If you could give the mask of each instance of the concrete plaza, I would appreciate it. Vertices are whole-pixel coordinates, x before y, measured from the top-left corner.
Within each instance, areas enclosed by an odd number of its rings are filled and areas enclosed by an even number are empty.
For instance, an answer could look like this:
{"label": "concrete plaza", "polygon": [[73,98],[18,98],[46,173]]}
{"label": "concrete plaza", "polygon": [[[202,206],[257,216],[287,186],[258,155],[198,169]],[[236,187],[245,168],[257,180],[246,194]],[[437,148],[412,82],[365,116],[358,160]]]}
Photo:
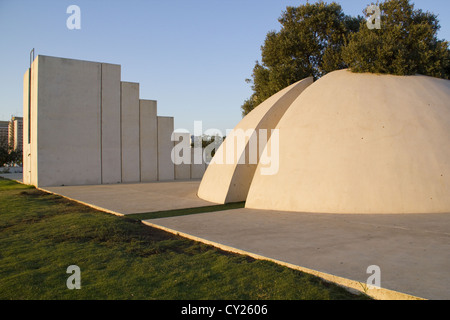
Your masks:
{"label": "concrete plaza", "polygon": [[[320,276],[325,279],[354,289],[363,288],[369,277],[367,268],[373,265],[380,266],[382,290],[372,289],[367,293],[379,299],[407,299],[416,297],[435,300],[450,299],[450,278],[447,273],[450,268],[450,214],[321,214],[250,209],[236,209],[232,210],[146,220],[145,224],[228,250],[270,260]],[[52,187],[46,190],[106,211],[120,215],[213,205],[209,202],[199,199],[196,194],[200,181],[178,181],[132,184]]]}
{"label": "concrete plaza", "polygon": [[416,297],[427,299],[450,299],[450,278],[447,273],[450,268],[450,214],[385,215],[323,214],[275,211],[251,209],[236,209],[227,211],[148,220],[143,223],[170,231],[229,250],[275,261],[296,269],[308,272],[353,289],[362,289],[371,274],[367,274],[367,267],[374,265],[379,266],[381,273],[381,287],[388,290],[370,290],[369,295],[382,299],[408,299]]}
{"label": "concrete plaza", "polygon": [[200,182],[199,180],[180,181],[139,183],[97,185],[48,187],[42,188],[42,190],[61,195],[67,198],[84,203],[96,208],[101,209],[119,215],[124,215],[136,213],[143,213],[208,206],[213,204],[197,197],[196,193]]}

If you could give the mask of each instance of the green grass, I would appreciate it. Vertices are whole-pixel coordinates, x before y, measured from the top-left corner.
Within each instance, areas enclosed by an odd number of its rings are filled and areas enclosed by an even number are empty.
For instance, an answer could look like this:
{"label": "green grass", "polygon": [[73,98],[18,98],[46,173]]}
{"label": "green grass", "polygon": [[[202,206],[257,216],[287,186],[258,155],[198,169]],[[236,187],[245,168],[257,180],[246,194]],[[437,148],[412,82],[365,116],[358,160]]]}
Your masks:
{"label": "green grass", "polygon": [[[233,254],[143,225],[140,221],[111,215],[45,192],[7,180],[0,179],[0,299],[117,299],[136,299],[181,300],[187,299],[236,300],[249,299],[265,300],[318,299],[368,299],[363,295],[354,295],[340,287],[324,282],[313,276],[266,261],[256,260],[246,256]],[[69,265],[78,265],[81,270],[81,290],[68,290],[65,281],[70,275],[66,271]]]}

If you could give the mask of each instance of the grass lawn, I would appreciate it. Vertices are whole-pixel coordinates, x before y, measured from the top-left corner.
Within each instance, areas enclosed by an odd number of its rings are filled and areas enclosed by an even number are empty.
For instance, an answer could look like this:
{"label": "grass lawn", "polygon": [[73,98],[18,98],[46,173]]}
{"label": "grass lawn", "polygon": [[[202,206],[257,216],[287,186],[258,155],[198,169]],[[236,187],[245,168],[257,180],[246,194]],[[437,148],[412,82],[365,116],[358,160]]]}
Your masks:
{"label": "grass lawn", "polygon": [[[266,261],[255,260],[245,256],[233,254],[143,225],[139,220],[114,216],[39,190],[0,178],[0,299],[118,299],[198,300],[202,299],[221,300],[286,300],[369,299],[363,295],[354,295],[335,285],[324,282],[313,276]],[[65,283],[70,275],[65,272],[70,265],[78,265],[81,271],[81,290],[69,290]]]}

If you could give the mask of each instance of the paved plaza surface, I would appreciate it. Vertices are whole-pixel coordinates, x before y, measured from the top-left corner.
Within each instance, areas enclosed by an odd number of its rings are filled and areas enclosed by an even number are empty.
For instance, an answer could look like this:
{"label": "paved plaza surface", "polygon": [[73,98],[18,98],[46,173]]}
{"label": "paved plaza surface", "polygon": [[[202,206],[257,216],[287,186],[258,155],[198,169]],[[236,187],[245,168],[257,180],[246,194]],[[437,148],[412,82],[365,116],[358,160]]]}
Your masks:
{"label": "paved plaza surface", "polygon": [[[146,221],[151,225],[158,226],[246,252],[309,269],[362,283],[366,283],[371,274],[367,273],[367,267],[374,265],[379,266],[381,273],[381,287],[396,292],[426,299],[450,299],[450,278],[448,273],[450,269],[450,214],[359,215],[329,214],[270,211],[251,209],[237,209],[233,210],[167,218],[154,219]],[[393,294],[385,298],[397,298]],[[345,280],[337,282],[345,285]]]}
{"label": "paved plaza surface", "polygon": [[[243,208],[231,210],[147,220],[144,223],[194,239],[235,251],[273,260],[322,274],[335,276],[341,280],[365,283],[370,275],[367,271],[368,266],[377,265],[381,272],[381,287],[392,291],[426,299],[450,299],[450,214],[381,214],[377,215],[365,214],[323,214],[247,209]],[[134,184],[50,187],[46,190],[104,210],[115,214],[125,214],[147,212],[213,205],[214,204],[200,199],[195,195],[200,181],[177,181]],[[345,285],[345,281],[335,281]]]}
{"label": "paved plaza surface", "polygon": [[68,198],[88,204],[100,209],[106,209],[106,211],[120,215],[124,215],[136,213],[143,213],[208,206],[213,204],[197,197],[197,190],[201,180],[188,180],[190,181],[160,182],[104,185],[45,187],[42,189]]}
{"label": "paved plaza surface", "polygon": [[0,173],[0,177],[2,177],[6,179],[14,180],[20,182],[21,184],[23,180],[22,177],[22,173]]}

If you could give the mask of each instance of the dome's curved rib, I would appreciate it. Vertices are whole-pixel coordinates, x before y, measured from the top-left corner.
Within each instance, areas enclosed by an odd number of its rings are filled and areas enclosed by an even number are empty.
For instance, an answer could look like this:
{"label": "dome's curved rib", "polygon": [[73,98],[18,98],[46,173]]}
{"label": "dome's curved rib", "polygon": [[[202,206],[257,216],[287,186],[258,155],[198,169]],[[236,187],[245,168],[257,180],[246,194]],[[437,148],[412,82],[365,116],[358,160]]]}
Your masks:
{"label": "dome's curved rib", "polygon": [[262,176],[257,169],[247,197],[246,207],[250,208],[323,213],[450,213],[450,110],[450,81],[423,76],[398,76],[350,73],[347,69],[333,72],[319,79],[294,101],[277,125],[279,132],[279,150],[280,164],[278,174]]}
{"label": "dome's curved rib", "polygon": [[[250,161],[248,154],[249,150],[249,137],[245,137],[245,143],[241,145],[237,143],[231,148],[231,142],[236,142],[238,137],[242,137],[242,133],[249,132],[246,130],[254,130],[257,138],[260,129],[270,130],[275,128],[279,121],[291,104],[307,87],[313,83],[313,78],[307,78],[289,86],[266,100],[253,110],[245,117],[238,124],[227,136],[225,140],[219,148],[207,169],[201,182],[198,192],[198,196],[202,199],[217,203],[224,203],[245,201],[257,165],[257,161]],[[237,163],[241,157],[245,157],[245,164]],[[229,155],[233,155],[232,160]]]}

